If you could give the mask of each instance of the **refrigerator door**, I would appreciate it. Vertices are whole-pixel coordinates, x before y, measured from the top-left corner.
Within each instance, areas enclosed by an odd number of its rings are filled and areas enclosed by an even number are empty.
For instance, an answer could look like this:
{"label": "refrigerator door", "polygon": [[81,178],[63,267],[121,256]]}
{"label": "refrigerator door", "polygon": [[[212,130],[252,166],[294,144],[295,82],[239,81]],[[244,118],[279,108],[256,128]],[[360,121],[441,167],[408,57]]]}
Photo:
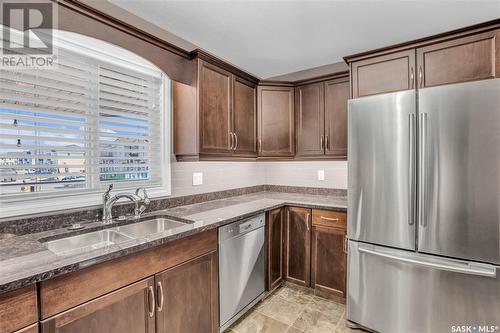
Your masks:
{"label": "refrigerator door", "polygon": [[470,327],[468,332],[494,332],[496,327],[500,326],[500,267],[492,265],[455,260],[349,241],[348,258],[349,262],[348,281],[347,319],[353,322],[376,331],[386,333],[463,332],[467,330],[457,330],[458,326]]}
{"label": "refrigerator door", "polygon": [[468,83],[428,88],[419,91],[420,162],[418,251],[463,259],[500,264],[500,79],[495,79]]}
{"label": "refrigerator door", "polygon": [[415,221],[414,217],[415,197],[416,101],[415,90],[349,100],[348,106],[348,235],[350,239],[408,249],[415,249]]}

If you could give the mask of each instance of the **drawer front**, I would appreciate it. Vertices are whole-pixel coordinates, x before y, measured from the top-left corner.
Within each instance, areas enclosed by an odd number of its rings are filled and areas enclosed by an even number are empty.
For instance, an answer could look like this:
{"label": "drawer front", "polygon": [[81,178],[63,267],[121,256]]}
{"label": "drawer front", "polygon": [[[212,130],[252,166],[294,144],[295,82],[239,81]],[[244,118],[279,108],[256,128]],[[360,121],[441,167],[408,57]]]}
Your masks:
{"label": "drawer front", "polygon": [[346,225],[347,215],[345,212],[341,212],[324,210],[320,210],[314,209],[312,213],[312,224],[322,226],[333,227],[346,229]]}
{"label": "drawer front", "polygon": [[37,322],[38,318],[37,299],[35,285],[33,284],[7,293],[0,296],[0,333],[7,333],[15,331]]}

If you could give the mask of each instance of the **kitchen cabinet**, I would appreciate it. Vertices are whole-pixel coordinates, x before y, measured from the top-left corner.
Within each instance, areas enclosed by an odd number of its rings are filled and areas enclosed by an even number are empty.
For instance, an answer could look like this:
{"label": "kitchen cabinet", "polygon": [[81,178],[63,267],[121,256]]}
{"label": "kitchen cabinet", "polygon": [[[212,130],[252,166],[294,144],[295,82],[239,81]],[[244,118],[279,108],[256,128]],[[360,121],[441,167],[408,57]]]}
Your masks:
{"label": "kitchen cabinet", "polygon": [[423,88],[439,85],[457,83],[485,79],[495,78],[500,76],[500,30],[495,30],[469,36],[455,39],[418,48],[417,49],[418,87]]}
{"label": "kitchen cabinet", "polygon": [[325,133],[325,108],[324,95],[325,89],[323,81],[318,83],[313,83],[301,86],[295,88],[295,99],[297,138],[297,156],[320,156],[324,155]]}
{"label": "kitchen cabinet", "polygon": [[414,89],[415,85],[415,49],[410,49],[379,56],[375,56],[364,60],[356,61],[351,64],[352,92],[352,97],[355,98],[378,94]]}
{"label": "kitchen cabinet", "polygon": [[173,112],[174,134],[174,153],[179,161],[253,158],[257,157],[256,136],[257,119],[256,104],[256,82],[239,76],[222,67],[201,59],[195,59],[196,68],[195,83],[188,85],[178,82],[173,82]]}
{"label": "kitchen cabinet", "polygon": [[18,330],[24,329],[24,328],[37,322],[38,318],[38,310],[36,290],[35,285],[31,285],[0,295],[0,333],[9,333]]}
{"label": "kitchen cabinet", "polygon": [[305,286],[309,286],[310,282],[310,252],[311,230],[311,209],[295,207],[287,207],[286,212],[287,216],[285,226],[285,263],[285,279],[294,283]]}
{"label": "kitchen cabinet", "polygon": [[200,119],[200,153],[206,153],[229,154],[231,151],[232,136],[231,115],[231,109],[232,77],[231,73],[201,60],[199,66],[199,97]]}
{"label": "kitchen cabinet", "polygon": [[347,159],[347,102],[349,98],[349,76],[345,73],[327,81],[316,82],[299,86],[295,88],[296,128],[297,153],[296,158],[302,159],[315,158]]}
{"label": "kitchen cabinet", "polygon": [[346,229],[328,227],[313,225],[312,239],[311,268],[311,287],[318,290],[343,298],[346,296],[346,276],[347,268]]}
{"label": "kitchen cabinet", "polygon": [[36,323],[34,324],[29,326],[14,332],[15,333],[39,333],[39,327],[38,323]]}
{"label": "kitchen cabinet", "polygon": [[41,333],[50,333],[99,332],[116,333],[151,333],[155,332],[155,309],[154,280],[152,277],[135,283],[56,315],[41,322]]}
{"label": "kitchen cabinet", "polygon": [[266,86],[262,85],[258,87],[258,156],[266,158],[293,158],[295,153],[294,108],[294,88],[290,86]]}
{"label": "kitchen cabinet", "polygon": [[283,280],[283,263],[284,227],[283,208],[278,208],[268,212],[267,216],[266,227],[267,249],[267,290],[271,291],[280,285]]}
{"label": "kitchen cabinet", "polygon": [[257,154],[257,121],[256,98],[256,86],[252,82],[233,75],[233,87],[234,91],[233,106],[233,127],[234,151],[232,155],[242,157],[255,157]]}
{"label": "kitchen cabinet", "polygon": [[156,333],[190,332],[195,333],[218,332],[218,280],[217,253],[214,251],[155,275],[156,296]]}
{"label": "kitchen cabinet", "polygon": [[347,103],[349,98],[350,92],[349,76],[348,75],[325,82],[325,155],[329,157],[340,159],[347,159]]}

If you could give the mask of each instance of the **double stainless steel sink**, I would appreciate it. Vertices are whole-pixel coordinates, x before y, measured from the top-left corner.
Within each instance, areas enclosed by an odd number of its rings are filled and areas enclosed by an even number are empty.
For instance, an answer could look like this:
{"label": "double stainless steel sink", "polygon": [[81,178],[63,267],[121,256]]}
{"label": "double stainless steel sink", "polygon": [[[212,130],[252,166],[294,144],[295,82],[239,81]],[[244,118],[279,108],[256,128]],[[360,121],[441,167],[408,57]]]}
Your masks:
{"label": "double stainless steel sink", "polygon": [[84,252],[119,244],[138,239],[146,238],[151,235],[162,233],[187,225],[186,223],[171,220],[164,217],[155,217],[155,218],[134,223],[111,228],[53,240],[44,242],[49,250],[56,254],[69,254],[77,252]]}

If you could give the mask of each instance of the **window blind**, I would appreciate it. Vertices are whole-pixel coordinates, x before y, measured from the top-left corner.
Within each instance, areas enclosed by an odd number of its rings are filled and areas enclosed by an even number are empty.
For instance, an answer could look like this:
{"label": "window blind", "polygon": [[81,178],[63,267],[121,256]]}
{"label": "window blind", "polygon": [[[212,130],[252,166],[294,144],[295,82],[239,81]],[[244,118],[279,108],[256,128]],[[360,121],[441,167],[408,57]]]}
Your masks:
{"label": "window blind", "polygon": [[88,50],[84,55],[62,48],[58,48],[58,67],[54,69],[24,70],[17,71],[0,69],[0,198],[4,199],[34,196],[47,193],[60,194],[100,191],[111,183],[117,187],[160,186],[162,182],[161,171],[161,159],[163,146],[162,131],[162,112],[163,85],[161,72],[142,71],[132,63],[125,67],[121,61],[114,63],[112,58],[106,61],[88,54]]}

